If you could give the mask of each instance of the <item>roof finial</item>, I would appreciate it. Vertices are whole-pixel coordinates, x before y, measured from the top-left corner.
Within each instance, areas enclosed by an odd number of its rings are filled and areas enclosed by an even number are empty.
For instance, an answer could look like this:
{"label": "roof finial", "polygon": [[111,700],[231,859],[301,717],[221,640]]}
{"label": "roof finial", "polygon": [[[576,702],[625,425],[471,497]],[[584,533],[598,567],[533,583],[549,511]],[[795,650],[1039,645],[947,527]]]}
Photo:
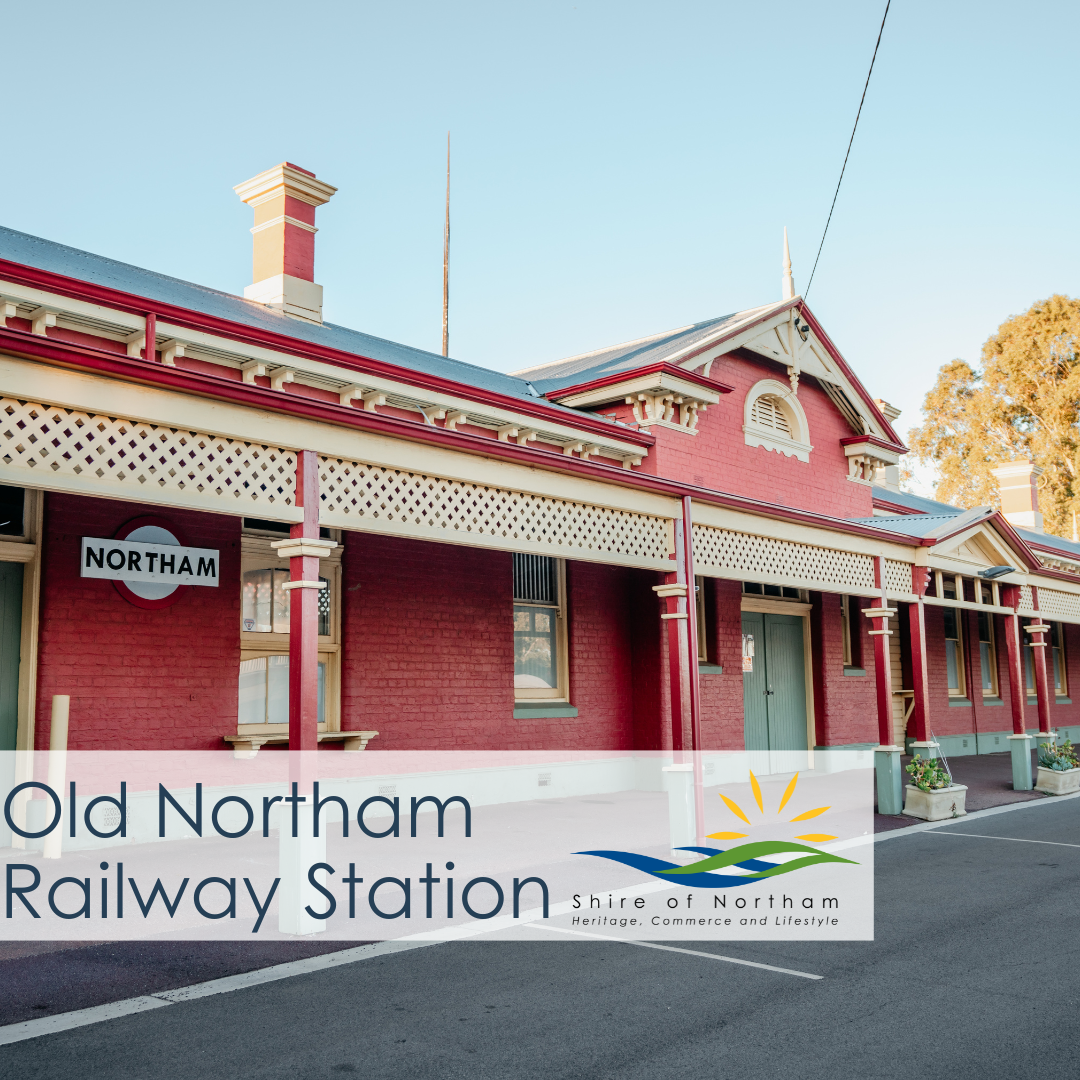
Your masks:
{"label": "roof finial", "polygon": [[790,255],[787,231],[785,226],[784,231],[783,264],[783,290],[782,299],[789,300],[795,296],[795,291],[792,273],[792,267]]}

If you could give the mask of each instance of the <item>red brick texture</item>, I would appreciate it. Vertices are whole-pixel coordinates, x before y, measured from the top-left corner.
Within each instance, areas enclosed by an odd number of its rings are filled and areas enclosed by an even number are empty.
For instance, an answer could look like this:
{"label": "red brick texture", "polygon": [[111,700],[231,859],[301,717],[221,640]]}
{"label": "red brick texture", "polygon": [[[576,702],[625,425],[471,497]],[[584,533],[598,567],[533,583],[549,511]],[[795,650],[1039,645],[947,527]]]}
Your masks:
{"label": "red brick texture", "polygon": [[[239,518],[161,509],[124,502],[47,493],[45,501],[43,574],[41,594],[38,699],[35,739],[37,748],[48,749],[52,694],[71,694],[70,749],[223,749],[222,735],[236,731],[239,654]],[[82,536],[111,537],[127,521],[150,513],[173,521],[188,545],[220,549],[219,587],[190,587],[177,603],[160,611],[137,608],[119,594],[111,582],[80,577],[80,546]]]}
{"label": "red brick texture", "polygon": [[[746,445],[743,430],[746,395],[760,380],[773,379],[788,385],[785,367],[748,354],[722,357],[712,365],[712,377],[735,388],[699,417],[696,437],[658,426],[651,429],[657,441],[642,464],[641,471],[729,493],[752,497],[839,517],[869,517],[872,513],[872,497],[869,485],[848,481],[846,457],[839,440],[852,436],[854,432],[813,377],[806,376],[799,382],[798,399],[806,414],[812,448],[808,463],[772,450]],[[605,406],[597,411],[633,423],[630,406]]]}

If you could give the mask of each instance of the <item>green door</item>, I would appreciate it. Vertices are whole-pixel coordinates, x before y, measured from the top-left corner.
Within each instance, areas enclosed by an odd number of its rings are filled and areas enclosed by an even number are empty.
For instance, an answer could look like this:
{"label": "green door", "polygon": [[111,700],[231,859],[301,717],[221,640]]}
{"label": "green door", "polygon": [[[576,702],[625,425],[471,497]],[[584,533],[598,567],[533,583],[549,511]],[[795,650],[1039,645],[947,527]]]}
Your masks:
{"label": "green door", "polygon": [[[9,752],[16,749],[18,713],[18,693],[20,650],[23,565],[19,563],[0,562],[0,790],[4,798],[14,781],[14,754]],[[10,831],[0,813],[0,848],[11,844]]]}
{"label": "green door", "polygon": [[744,735],[746,750],[808,750],[803,622],[802,617],[768,613],[744,612],[742,618],[744,665]]}

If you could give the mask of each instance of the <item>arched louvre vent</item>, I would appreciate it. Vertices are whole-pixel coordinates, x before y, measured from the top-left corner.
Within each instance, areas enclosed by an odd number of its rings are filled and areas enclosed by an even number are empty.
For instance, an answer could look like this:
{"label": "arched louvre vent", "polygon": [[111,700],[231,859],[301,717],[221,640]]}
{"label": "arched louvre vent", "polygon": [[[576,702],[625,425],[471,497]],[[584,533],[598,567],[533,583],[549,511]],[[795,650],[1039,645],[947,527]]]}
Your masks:
{"label": "arched louvre vent", "polygon": [[790,438],[792,434],[790,425],[787,417],[782,410],[778,398],[772,395],[762,395],[755,400],[752,406],[751,417],[751,422],[756,425],[774,430]]}

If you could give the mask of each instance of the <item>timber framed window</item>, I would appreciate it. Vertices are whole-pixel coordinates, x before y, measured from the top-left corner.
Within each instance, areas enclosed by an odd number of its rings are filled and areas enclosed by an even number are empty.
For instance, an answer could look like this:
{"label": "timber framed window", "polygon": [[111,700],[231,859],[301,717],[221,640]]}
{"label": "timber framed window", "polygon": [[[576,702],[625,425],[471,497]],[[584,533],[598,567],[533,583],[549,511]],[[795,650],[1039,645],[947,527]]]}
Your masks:
{"label": "timber framed window", "polygon": [[706,622],[706,608],[705,597],[706,583],[704,577],[695,576],[695,607],[696,617],[698,662],[703,663],[708,663],[708,634]]}
{"label": "timber framed window", "polygon": [[999,696],[997,662],[993,621],[993,616],[988,612],[977,612],[978,624],[982,697],[993,698]]}
{"label": "timber framed window", "polygon": [[[289,564],[269,545],[283,536],[270,523],[245,519],[241,544],[240,661],[238,689],[238,735],[288,732],[289,610],[290,591],[283,588],[290,578]],[[341,548],[321,560],[319,581],[325,584],[319,593],[318,658],[319,668],[318,731],[337,731],[340,727],[340,628]]]}
{"label": "timber framed window", "polygon": [[959,608],[944,607],[943,615],[948,696],[962,698],[966,696],[965,669],[963,655],[962,624]]}
{"label": "timber framed window", "polygon": [[744,595],[765,597],[796,602],[807,602],[806,590],[797,588],[752,582],[742,582],[742,591]]}
{"label": "timber framed window", "polygon": [[862,627],[859,619],[861,608],[856,597],[841,594],[840,600],[843,667],[846,674],[865,674],[863,667],[863,655],[861,633]]}
{"label": "timber framed window", "polygon": [[514,692],[516,700],[555,700],[568,701],[567,642],[565,623],[565,568],[563,560],[542,556],[513,553]]}
{"label": "timber framed window", "polygon": [[[1067,683],[1064,647],[1064,638],[1061,623],[1049,622],[1050,630],[1045,636],[1047,657],[1047,671],[1048,681],[1052,686],[1055,697],[1067,697]],[[1034,649],[1031,638],[1026,629],[1034,620],[1026,618],[1021,621],[1025,629],[1024,639],[1025,679],[1028,696],[1036,696],[1034,672]]]}

